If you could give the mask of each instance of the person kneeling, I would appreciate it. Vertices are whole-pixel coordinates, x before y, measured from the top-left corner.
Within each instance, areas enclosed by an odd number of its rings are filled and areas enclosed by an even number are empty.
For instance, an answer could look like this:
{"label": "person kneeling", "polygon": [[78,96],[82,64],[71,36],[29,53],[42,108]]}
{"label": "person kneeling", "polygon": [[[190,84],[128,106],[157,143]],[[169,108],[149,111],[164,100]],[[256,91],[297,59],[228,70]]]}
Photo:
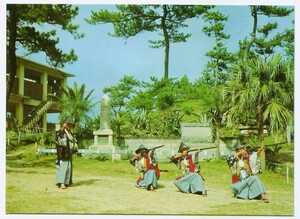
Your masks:
{"label": "person kneeling", "polygon": [[199,159],[199,153],[202,149],[198,149],[195,153],[194,163],[192,157],[193,155],[188,153],[190,148],[182,143],[179,149],[179,153],[175,154],[172,158],[173,162],[175,162],[177,166],[181,171],[182,175],[176,178],[173,182],[176,187],[182,192],[202,195],[204,197],[208,196],[204,185],[204,180],[200,173],[200,167],[198,159]]}
{"label": "person kneeling", "polygon": [[155,154],[154,153],[155,148],[151,149],[152,150],[147,149],[144,145],[142,145],[135,151],[136,155],[128,161],[134,166],[136,170],[140,175],[136,182],[136,187],[140,188],[144,188],[148,190],[153,191],[157,188],[157,182],[160,176],[160,170],[159,170]]}
{"label": "person kneeling", "polygon": [[253,170],[252,172],[251,167],[249,164],[249,156],[246,151],[243,145],[237,145],[235,148],[236,153],[233,156],[225,158],[228,164],[231,169],[232,175],[232,183],[230,186],[233,192],[235,197],[243,199],[259,199],[266,203],[269,203],[269,201],[266,197],[266,192],[264,187],[258,176],[254,175]]}

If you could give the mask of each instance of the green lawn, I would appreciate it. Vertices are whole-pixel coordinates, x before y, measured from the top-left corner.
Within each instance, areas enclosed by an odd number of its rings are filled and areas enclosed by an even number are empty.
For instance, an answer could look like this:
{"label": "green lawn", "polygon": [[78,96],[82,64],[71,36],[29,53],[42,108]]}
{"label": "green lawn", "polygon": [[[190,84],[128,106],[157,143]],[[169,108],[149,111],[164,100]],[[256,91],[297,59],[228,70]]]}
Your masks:
{"label": "green lawn", "polygon": [[[179,171],[174,164],[165,162],[159,164],[162,171],[159,183],[159,188],[154,194],[157,204],[164,203],[164,208],[154,210],[147,208],[143,209],[137,208],[138,203],[134,201],[137,195],[149,194],[136,189],[133,185],[138,176],[128,161],[102,161],[74,156],[74,187],[65,192],[55,188],[55,155],[48,155],[36,156],[33,146],[24,146],[15,151],[8,152],[6,156],[6,213],[11,214],[29,213],[46,214],[51,213],[99,214],[167,214],[224,215],[257,215],[290,216],[294,214],[294,185],[292,173],[288,184],[283,170],[278,173],[268,171],[258,175],[267,191],[271,203],[265,204],[255,200],[239,200],[233,197],[229,187],[231,178],[229,169],[225,161],[201,162],[202,174],[205,179],[205,184],[208,190],[208,196],[206,200],[201,199],[201,204],[193,203],[199,201],[199,196],[183,194],[177,191],[171,182],[179,175]],[[189,200],[202,210],[197,210],[198,207],[190,206],[188,213],[180,209],[174,199],[183,202]],[[113,208],[111,203],[117,204]],[[290,172],[294,171],[291,167]]]}

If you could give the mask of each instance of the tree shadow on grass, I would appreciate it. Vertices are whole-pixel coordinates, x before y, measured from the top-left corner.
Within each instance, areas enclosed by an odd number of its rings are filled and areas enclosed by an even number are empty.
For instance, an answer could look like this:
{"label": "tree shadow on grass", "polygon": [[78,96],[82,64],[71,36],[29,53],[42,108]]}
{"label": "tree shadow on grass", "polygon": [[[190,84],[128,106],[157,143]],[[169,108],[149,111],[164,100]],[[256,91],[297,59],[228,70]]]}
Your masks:
{"label": "tree shadow on grass", "polygon": [[27,169],[23,170],[25,169],[20,170],[16,169],[11,170],[7,169],[6,172],[7,173],[23,173],[32,174],[36,174],[40,172],[33,170],[25,170]]}
{"label": "tree shadow on grass", "polygon": [[72,184],[72,187],[75,187],[85,185],[91,185],[96,183],[97,182],[102,180],[100,179],[89,179],[87,180],[82,180]]}
{"label": "tree shadow on grass", "polygon": [[159,184],[158,182],[157,189],[160,189],[165,188],[165,185]]}

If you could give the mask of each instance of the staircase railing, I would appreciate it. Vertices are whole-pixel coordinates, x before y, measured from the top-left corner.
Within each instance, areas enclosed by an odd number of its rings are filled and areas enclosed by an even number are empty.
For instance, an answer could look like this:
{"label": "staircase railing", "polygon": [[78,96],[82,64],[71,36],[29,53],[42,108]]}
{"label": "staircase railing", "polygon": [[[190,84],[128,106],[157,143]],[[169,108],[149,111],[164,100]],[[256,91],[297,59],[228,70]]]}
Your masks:
{"label": "staircase railing", "polygon": [[49,109],[52,103],[52,99],[47,99],[46,101],[40,102],[42,103],[35,107],[34,107],[26,117],[23,122],[23,126],[25,130],[32,129],[34,126],[40,119],[45,112]]}

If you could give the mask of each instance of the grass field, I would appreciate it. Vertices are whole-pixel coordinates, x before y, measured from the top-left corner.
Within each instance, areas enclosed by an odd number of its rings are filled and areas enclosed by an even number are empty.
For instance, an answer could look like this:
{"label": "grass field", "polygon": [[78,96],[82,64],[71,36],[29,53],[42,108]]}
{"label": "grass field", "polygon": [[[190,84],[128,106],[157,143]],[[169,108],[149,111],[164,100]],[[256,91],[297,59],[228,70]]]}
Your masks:
{"label": "grass field", "polygon": [[[258,200],[241,200],[234,197],[229,187],[231,179],[230,172],[225,161],[201,162],[202,173],[205,178],[205,185],[208,191],[208,197],[204,198],[196,195],[180,193],[171,182],[179,175],[179,171],[173,163],[161,162],[159,166],[162,171],[158,189],[154,193],[135,188],[134,184],[138,176],[133,167],[126,161],[102,161],[74,156],[74,172],[73,177],[74,185],[66,190],[56,188],[55,183],[56,170],[54,164],[56,156],[50,155],[36,156],[33,145],[21,147],[17,150],[6,153],[6,198],[5,203],[6,214],[57,214],[126,215],[207,215],[212,216],[227,215],[294,216],[294,183],[292,173],[288,184],[285,174],[268,171],[258,175],[266,190],[271,203],[265,204]],[[292,163],[290,171],[293,172]]]}

